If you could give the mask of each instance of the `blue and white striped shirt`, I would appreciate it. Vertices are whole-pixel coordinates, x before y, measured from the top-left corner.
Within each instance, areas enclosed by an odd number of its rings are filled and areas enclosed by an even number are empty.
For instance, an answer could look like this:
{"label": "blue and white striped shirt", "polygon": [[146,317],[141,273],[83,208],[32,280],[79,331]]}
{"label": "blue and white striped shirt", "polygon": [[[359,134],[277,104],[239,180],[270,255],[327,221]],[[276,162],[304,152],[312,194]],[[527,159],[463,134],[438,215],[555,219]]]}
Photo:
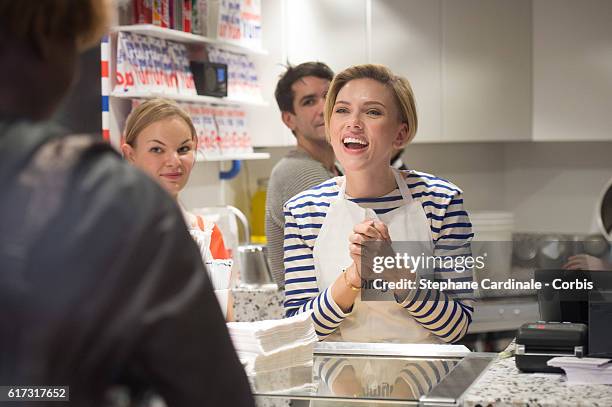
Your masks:
{"label": "blue and white striped shirt", "polygon": [[[331,203],[338,197],[339,189],[335,178],[298,194],[285,203],[283,210],[285,219],[284,254],[285,278],[285,309],[287,317],[306,310],[313,310],[312,318],[320,341],[332,333],[350,313],[343,312],[333,299],[329,287],[320,292],[315,274],[313,249]],[[470,242],[473,236],[471,223],[464,208],[461,190],[452,183],[432,175],[412,170],[402,171],[413,199],[421,203],[430,225],[433,238],[435,256],[470,256]],[[443,291],[416,288],[400,303],[414,319],[433,334],[445,342],[452,343],[464,336],[472,319],[473,307],[472,290]],[[365,208],[372,208],[376,214],[383,214],[399,207],[403,202],[401,192],[397,188],[389,194],[376,198],[359,198],[350,200]],[[437,268],[433,280],[472,281],[471,269],[464,272]]]}

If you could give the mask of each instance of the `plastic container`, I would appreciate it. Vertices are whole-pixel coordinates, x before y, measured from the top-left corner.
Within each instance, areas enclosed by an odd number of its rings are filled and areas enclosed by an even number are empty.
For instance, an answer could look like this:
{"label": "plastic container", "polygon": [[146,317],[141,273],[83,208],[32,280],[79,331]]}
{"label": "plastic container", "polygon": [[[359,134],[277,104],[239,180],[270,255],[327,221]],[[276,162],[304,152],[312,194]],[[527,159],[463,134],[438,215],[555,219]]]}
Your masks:
{"label": "plastic container", "polygon": [[257,182],[257,189],[251,199],[251,242],[265,245],[267,241],[265,231],[265,216],[266,194],[268,179],[259,179]]}
{"label": "plastic container", "polygon": [[[514,228],[514,216],[512,212],[494,211],[483,211],[481,212],[470,212],[470,218],[473,228],[474,236],[472,244],[472,253],[474,257],[479,256],[485,256],[484,267],[480,268],[474,268],[474,280],[480,282],[487,277],[492,281],[505,281],[511,278],[511,272],[512,252],[513,242],[512,235]],[[478,296],[483,297],[503,296],[509,293],[503,290],[484,290],[480,289],[477,293]]]}

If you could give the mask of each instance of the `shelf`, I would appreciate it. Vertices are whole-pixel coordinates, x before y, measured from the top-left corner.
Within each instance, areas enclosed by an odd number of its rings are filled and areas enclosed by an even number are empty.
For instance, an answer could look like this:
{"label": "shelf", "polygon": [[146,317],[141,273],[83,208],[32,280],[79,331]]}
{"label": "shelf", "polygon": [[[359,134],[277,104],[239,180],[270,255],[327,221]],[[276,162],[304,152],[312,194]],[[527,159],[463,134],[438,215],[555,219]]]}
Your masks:
{"label": "shelf", "polygon": [[112,30],[116,32],[128,32],[145,35],[152,36],[159,38],[183,43],[200,44],[209,44],[216,45],[235,52],[263,55],[268,55],[267,51],[263,49],[259,49],[251,47],[238,43],[215,39],[172,29],[164,28],[150,24],[139,24],[133,25],[114,26]]}
{"label": "shelf", "polygon": [[268,103],[264,101],[247,100],[198,95],[187,95],[142,91],[124,93],[112,92],[110,96],[114,98],[125,99],[150,99],[158,97],[170,99],[180,102],[205,103],[210,104],[236,106],[245,106],[243,105],[262,107],[267,107]]}
{"label": "shelf", "polygon": [[270,153],[261,153],[255,152],[253,153],[247,153],[226,155],[218,157],[205,158],[198,154],[195,162],[217,162],[221,161],[244,160],[253,160],[270,159]]}

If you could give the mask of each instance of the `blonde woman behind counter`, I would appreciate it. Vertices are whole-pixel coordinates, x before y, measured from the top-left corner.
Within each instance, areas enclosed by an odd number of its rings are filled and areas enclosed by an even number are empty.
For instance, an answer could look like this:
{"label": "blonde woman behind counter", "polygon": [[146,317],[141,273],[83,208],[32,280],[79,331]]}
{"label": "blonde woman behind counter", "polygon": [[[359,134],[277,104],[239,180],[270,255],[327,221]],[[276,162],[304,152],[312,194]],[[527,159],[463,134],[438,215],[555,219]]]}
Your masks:
{"label": "blonde woman behind counter", "polygon": [[[345,170],[346,177],[336,177],[295,196],[285,204],[285,308],[287,317],[312,308],[312,317],[320,340],[326,339],[359,342],[452,343],[464,336],[471,321],[473,309],[472,292],[468,290],[451,292],[417,288],[409,291],[396,291],[389,301],[365,302],[360,301],[361,283],[360,257],[363,243],[371,240],[422,242],[425,251],[435,256],[464,256],[470,254],[471,224],[464,208],[461,190],[446,180],[415,170],[399,171],[389,165],[392,154],[410,141],[417,131],[417,117],[413,93],[407,80],[378,65],[360,65],[351,67],[336,75],[331,84],[325,107],[325,123],[328,137],[338,160]],[[433,279],[463,281],[471,280],[471,271],[461,273],[455,270],[437,269]]]}
{"label": "blonde woman behind counter", "polygon": [[[121,147],[124,157],[132,164],[139,168],[156,181],[175,199],[181,208],[191,235],[199,246],[204,260],[208,262],[220,259],[229,259],[220,230],[215,224],[185,210],[178,201],[178,194],[185,187],[196,159],[197,134],[189,115],[172,100],[157,98],[144,102],[135,108],[128,117],[124,134],[125,140]],[[231,310],[231,302],[227,308]]]}

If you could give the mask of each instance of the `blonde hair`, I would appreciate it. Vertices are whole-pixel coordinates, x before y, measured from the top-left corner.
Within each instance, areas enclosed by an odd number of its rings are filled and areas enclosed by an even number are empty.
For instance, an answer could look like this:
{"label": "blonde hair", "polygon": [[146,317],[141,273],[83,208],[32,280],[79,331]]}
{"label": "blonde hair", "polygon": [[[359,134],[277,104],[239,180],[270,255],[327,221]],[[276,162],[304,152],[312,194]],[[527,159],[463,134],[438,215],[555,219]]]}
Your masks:
{"label": "blonde hair", "polygon": [[330,139],[330,121],[334,106],[339,92],[346,84],[352,80],[359,79],[372,79],[377,81],[386,86],[392,93],[397,103],[400,122],[408,124],[408,135],[406,144],[410,142],[416,134],[418,123],[415,100],[413,92],[409,82],[406,78],[396,75],[388,68],[382,65],[370,64],[362,64],[349,67],[336,75],[332,81],[325,101],[324,116],[327,138]]}
{"label": "blonde hair", "polygon": [[135,108],[128,116],[124,133],[125,143],[134,147],[138,136],[146,127],[156,122],[173,117],[177,117],[183,120],[189,127],[192,139],[197,142],[197,134],[190,116],[175,102],[169,99],[155,98],[146,101]]}

